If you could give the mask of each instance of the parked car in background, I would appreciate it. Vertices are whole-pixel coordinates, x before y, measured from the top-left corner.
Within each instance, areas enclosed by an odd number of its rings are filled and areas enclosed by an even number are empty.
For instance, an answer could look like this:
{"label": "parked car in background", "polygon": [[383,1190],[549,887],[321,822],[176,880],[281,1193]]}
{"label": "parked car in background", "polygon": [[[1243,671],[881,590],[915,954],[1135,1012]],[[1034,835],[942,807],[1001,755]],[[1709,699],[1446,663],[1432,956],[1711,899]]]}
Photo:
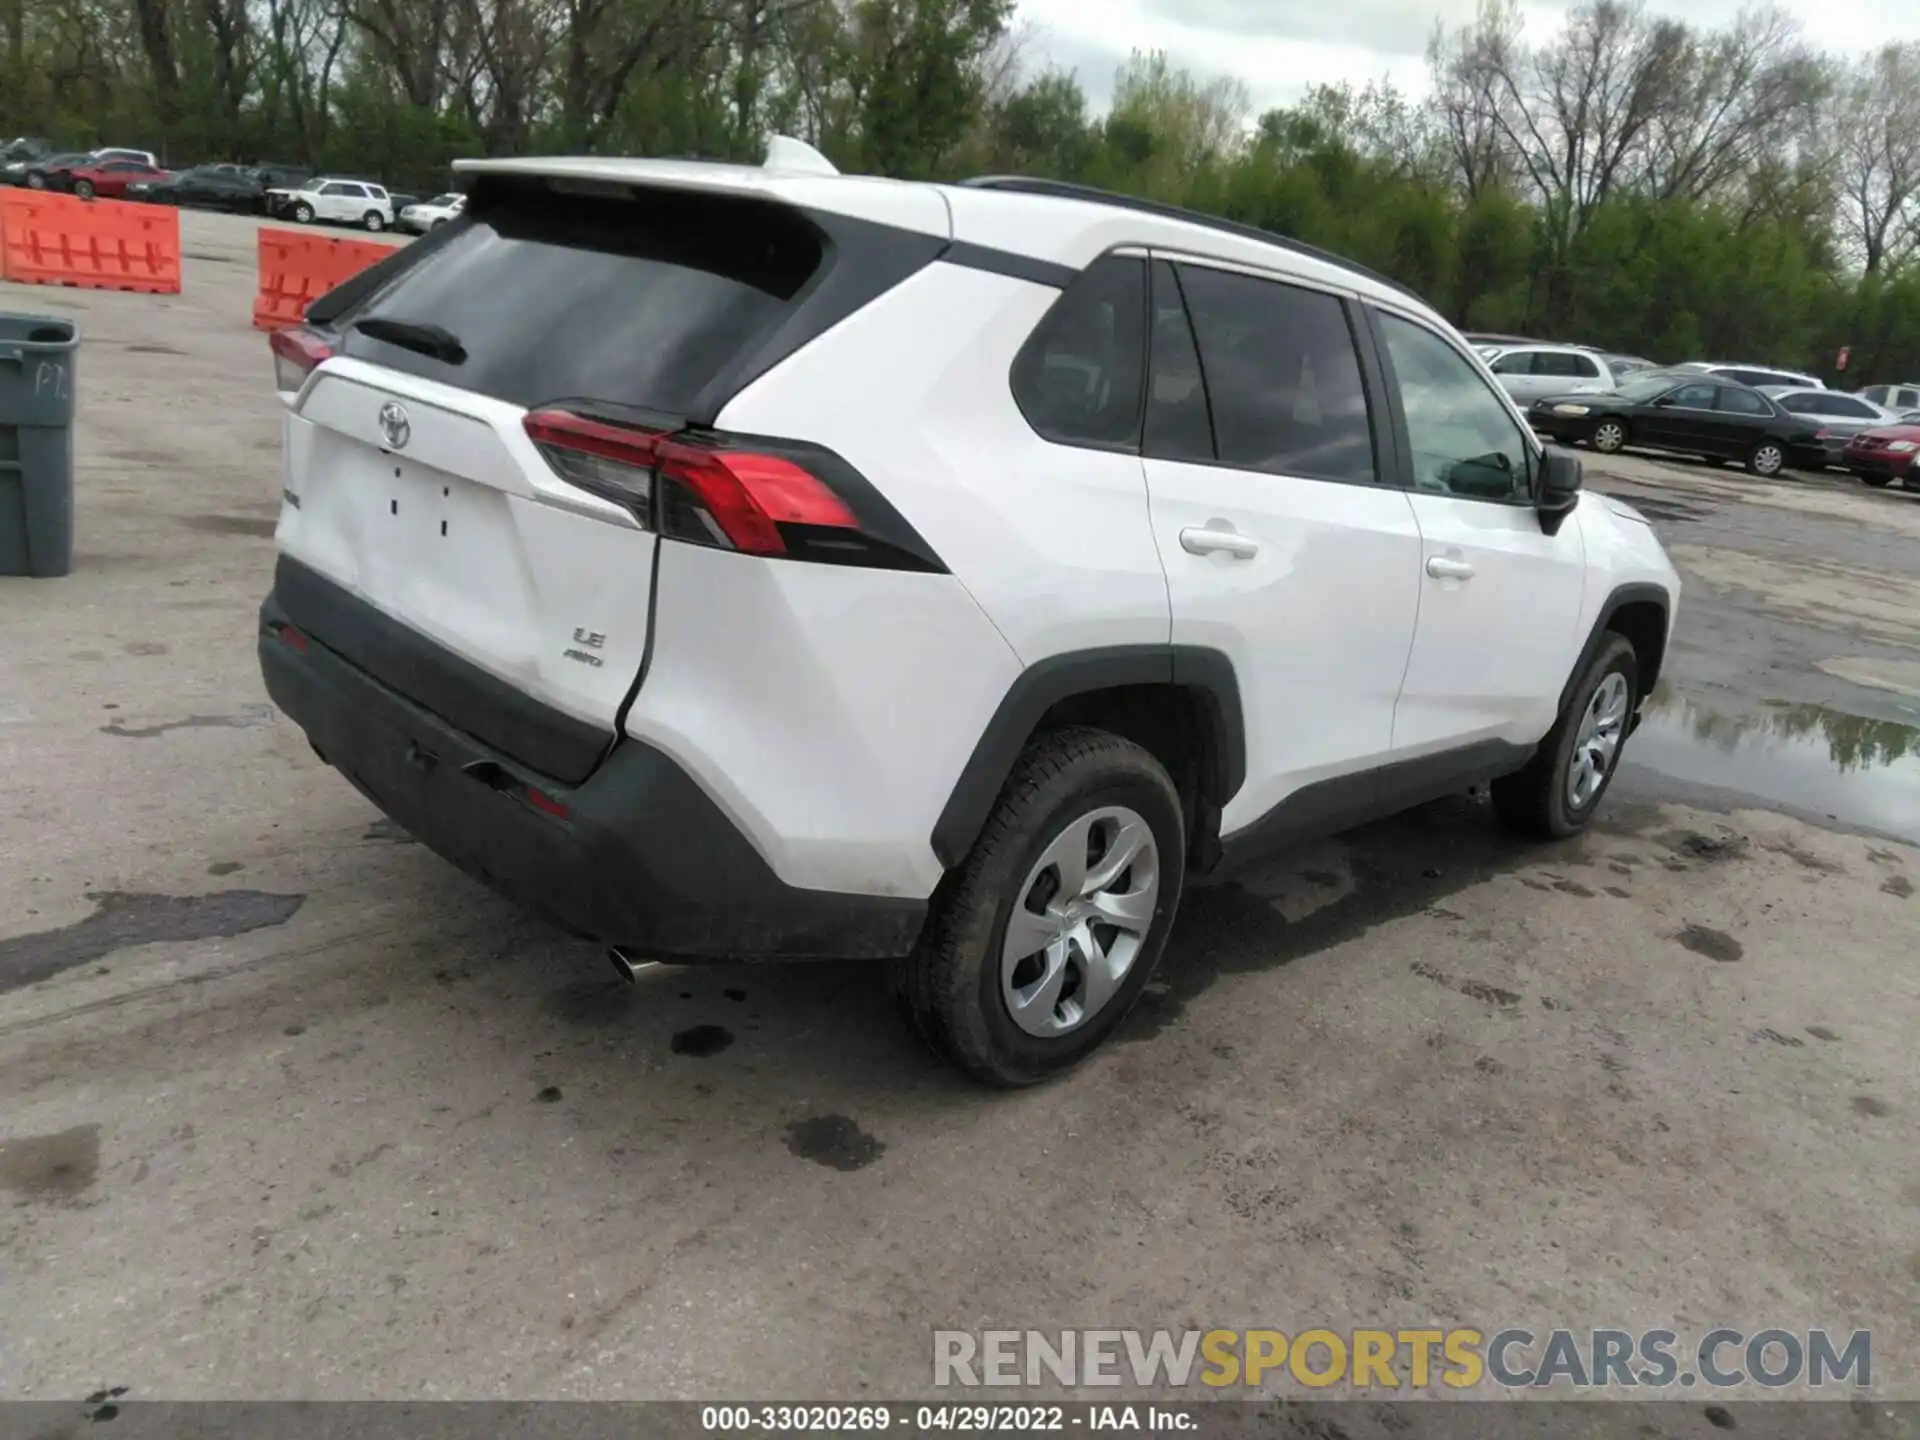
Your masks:
{"label": "parked car in background", "polygon": [[51,152],[51,143],[37,137],[17,136],[0,147],[0,167],[17,162],[28,162],[39,158]]}
{"label": "parked car in background", "polygon": [[37,158],[14,162],[5,168],[7,183],[39,190],[48,189],[48,177],[52,172],[87,163],[93,158],[86,152],[63,152],[43,155]]}
{"label": "parked car in background", "polygon": [[1825,464],[1836,466],[1845,464],[1843,454],[1847,441],[1862,431],[1897,422],[1897,413],[1863,398],[1829,390],[1791,389],[1776,387],[1761,387],[1762,391],[1788,412],[1807,418],[1820,426],[1826,450]]}
{"label": "parked car in background", "polygon": [[1895,412],[1920,408],[1920,382],[1900,382],[1902,383],[1873,385],[1855,392],[1861,398]]}
{"label": "parked car in background", "polygon": [[319,177],[286,193],[279,210],[301,224],[321,222],[358,225],[374,233],[390,228],[395,220],[392,200],[383,186],[369,182]]}
{"label": "parked car in background", "polygon": [[1468,343],[1476,348],[1487,346],[1502,348],[1515,345],[1526,345],[1548,343],[1529,337],[1491,332],[1462,332],[1462,336]]}
{"label": "parked car in background", "polygon": [[135,149],[115,147],[102,147],[89,152],[90,158],[96,161],[133,161],[141,163],[151,168],[161,169],[157,156],[152,152]]}
{"label": "parked car in background", "polygon": [[1774,386],[1801,389],[1821,389],[1826,388],[1819,378],[1798,372],[1787,371],[1773,367],[1734,363],[1712,362],[1685,362],[1676,368],[1700,371],[1750,387]]}
{"label": "parked car in background", "polygon": [[260,208],[264,188],[254,174],[238,167],[202,166],[150,181],[140,181],[128,186],[126,198],[154,203],[212,208],[250,214]]}
{"label": "parked car in background", "polygon": [[1641,357],[1602,352],[1602,357],[1616,378],[1632,373],[1662,368],[1654,362]]}
{"label": "parked car in background", "polygon": [[1905,490],[1920,490],[1920,409],[1892,424],[1864,429],[1849,438],[1842,452],[1842,462],[1850,472],[1870,486],[1880,488],[1898,480]]}
{"label": "parked car in background", "polygon": [[1791,463],[1824,463],[1824,445],[1817,422],[1789,413],[1754,387],[1684,371],[1644,371],[1621,380],[1610,393],[1567,392],[1536,399],[1526,411],[1535,431],[1563,443],[1587,443],[1602,453],[1613,454],[1630,445],[1693,455],[1718,463],[1737,460],[1755,475],[1772,476]]}
{"label": "parked car in background", "polygon": [[52,172],[48,177],[49,187],[73,194],[82,199],[104,198],[111,199],[126,198],[128,187],[136,183],[150,184],[172,178],[170,172],[139,161],[123,159],[92,162]]}
{"label": "parked car in background", "polygon": [[465,197],[457,193],[447,193],[429,200],[404,206],[398,213],[397,222],[399,228],[418,234],[424,234],[458,217],[463,212]]}
{"label": "parked car in background", "polygon": [[1522,405],[1541,396],[1593,391],[1612,391],[1617,380],[1603,357],[1584,349],[1564,346],[1526,345],[1502,348],[1488,363],[1497,381]]}

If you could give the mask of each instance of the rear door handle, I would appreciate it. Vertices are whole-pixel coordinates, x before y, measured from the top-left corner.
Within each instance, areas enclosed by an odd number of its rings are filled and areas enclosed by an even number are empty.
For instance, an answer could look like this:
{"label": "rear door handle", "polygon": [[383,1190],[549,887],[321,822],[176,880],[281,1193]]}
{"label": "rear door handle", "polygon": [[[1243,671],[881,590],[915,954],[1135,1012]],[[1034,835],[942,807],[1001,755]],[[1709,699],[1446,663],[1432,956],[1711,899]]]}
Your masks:
{"label": "rear door handle", "polygon": [[1193,554],[1224,553],[1240,559],[1251,558],[1257,554],[1259,547],[1257,540],[1230,530],[1198,527],[1190,527],[1180,530],[1179,536],[1183,549]]}
{"label": "rear door handle", "polygon": [[1431,577],[1465,580],[1473,578],[1475,571],[1472,565],[1462,560],[1451,559],[1443,556],[1432,556],[1426,562],[1426,571]]}

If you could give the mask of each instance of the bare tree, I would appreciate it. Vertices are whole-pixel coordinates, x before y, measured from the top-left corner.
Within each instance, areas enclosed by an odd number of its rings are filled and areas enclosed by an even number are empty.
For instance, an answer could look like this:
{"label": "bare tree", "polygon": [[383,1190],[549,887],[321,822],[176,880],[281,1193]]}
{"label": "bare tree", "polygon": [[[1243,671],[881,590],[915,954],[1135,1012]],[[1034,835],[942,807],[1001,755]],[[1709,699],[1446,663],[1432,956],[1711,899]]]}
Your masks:
{"label": "bare tree", "polygon": [[1688,36],[1672,78],[1672,93],[1649,129],[1638,184],[1654,197],[1701,199],[1714,195],[1792,150],[1811,122],[1827,85],[1820,64],[1803,43],[1798,25],[1782,11],[1772,7],[1741,12],[1727,29],[1708,36]]}
{"label": "bare tree", "polygon": [[[1622,0],[1595,0],[1572,13],[1563,35],[1541,49],[1529,50],[1519,40],[1511,9],[1488,8],[1477,36],[1465,47],[1464,66],[1484,112],[1511,151],[1546,212],[1550,232],[1561,247],[1584,230],[1594,213],[1632,174],[1632,163],[1661,119],[1672,110],[1681,91],[1690,38],[1684,24],[1652,17]],[[1504,23],[1485,25],[1487,13],[1498,15]]]}
{"label": "bare tree", "polygon": [[1844,237],[1854,246],[1866,271],[1872,273],[1899,263],[1920,248],[1920,42],[1890,45],[1841,72],[1829,116],[1829,154],[1839,194],[1838,220]]}

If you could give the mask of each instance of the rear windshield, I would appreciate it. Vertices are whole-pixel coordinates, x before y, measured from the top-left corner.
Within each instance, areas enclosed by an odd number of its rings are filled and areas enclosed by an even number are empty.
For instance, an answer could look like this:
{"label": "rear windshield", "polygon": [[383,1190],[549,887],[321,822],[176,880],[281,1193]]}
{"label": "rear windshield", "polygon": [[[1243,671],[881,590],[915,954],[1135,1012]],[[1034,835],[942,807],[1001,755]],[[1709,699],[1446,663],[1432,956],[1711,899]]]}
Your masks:
{"label": "rear windshield", "polygon": [[[523,186],[474,194],[436,252],[343,319],[343,353],[530,408],[563,400],[586,400],[684,415],[704,388],[786,316],[823,259],[821,238],[803,218],[788,209],[758,201],[659,191],[616,197],[571,195]],[[374,319],[450,333],[464,354],[449,358],[370,337],[351,325]]]}

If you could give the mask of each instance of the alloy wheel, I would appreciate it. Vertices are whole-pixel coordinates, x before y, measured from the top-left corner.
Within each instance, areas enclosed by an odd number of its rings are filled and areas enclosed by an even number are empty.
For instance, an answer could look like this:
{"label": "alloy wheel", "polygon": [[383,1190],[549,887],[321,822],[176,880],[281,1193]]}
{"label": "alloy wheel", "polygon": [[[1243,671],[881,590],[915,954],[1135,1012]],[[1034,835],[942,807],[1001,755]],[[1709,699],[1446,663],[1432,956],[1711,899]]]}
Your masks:
{"label": "alloy wheel", "polygon": [[1606,675],[1591,698],[1580,723],[1569,762],[1566,790],[1567,805],[1575,811],[1585,808],[1597,794],[1615,764],[1625,732],[1630,687],[1626,675],[1616,670]]}
{"label": "alloy wheel", "polygon": [[1161,884],[1158,849],[1149,823],[1131,807],[1107,806],[1088,812],[1064,826],[1030,869],[1008,918],[1001,962],[1001,992],[1012,1020],[1024,1032],[1042,1038],[1058,1037],[1079,1029],[1114,998],[1142,949],[1155,915]]}
{"label": "alloy wheel", "polygon": [[1615,453],[1623,447],[1625,442],[1625,429],[1619,422],[1609,420],[1601,423],[1594,432],[1593,441],[1595,448],[1603,453]]}
{"label": "alloy wheel", "polygon": [[1754,454],[1753,467],[1756,473],[1764,476],[1777,473],[1784,465],[1784,455],[1778,446],[1768,443],[1759,447]]}

